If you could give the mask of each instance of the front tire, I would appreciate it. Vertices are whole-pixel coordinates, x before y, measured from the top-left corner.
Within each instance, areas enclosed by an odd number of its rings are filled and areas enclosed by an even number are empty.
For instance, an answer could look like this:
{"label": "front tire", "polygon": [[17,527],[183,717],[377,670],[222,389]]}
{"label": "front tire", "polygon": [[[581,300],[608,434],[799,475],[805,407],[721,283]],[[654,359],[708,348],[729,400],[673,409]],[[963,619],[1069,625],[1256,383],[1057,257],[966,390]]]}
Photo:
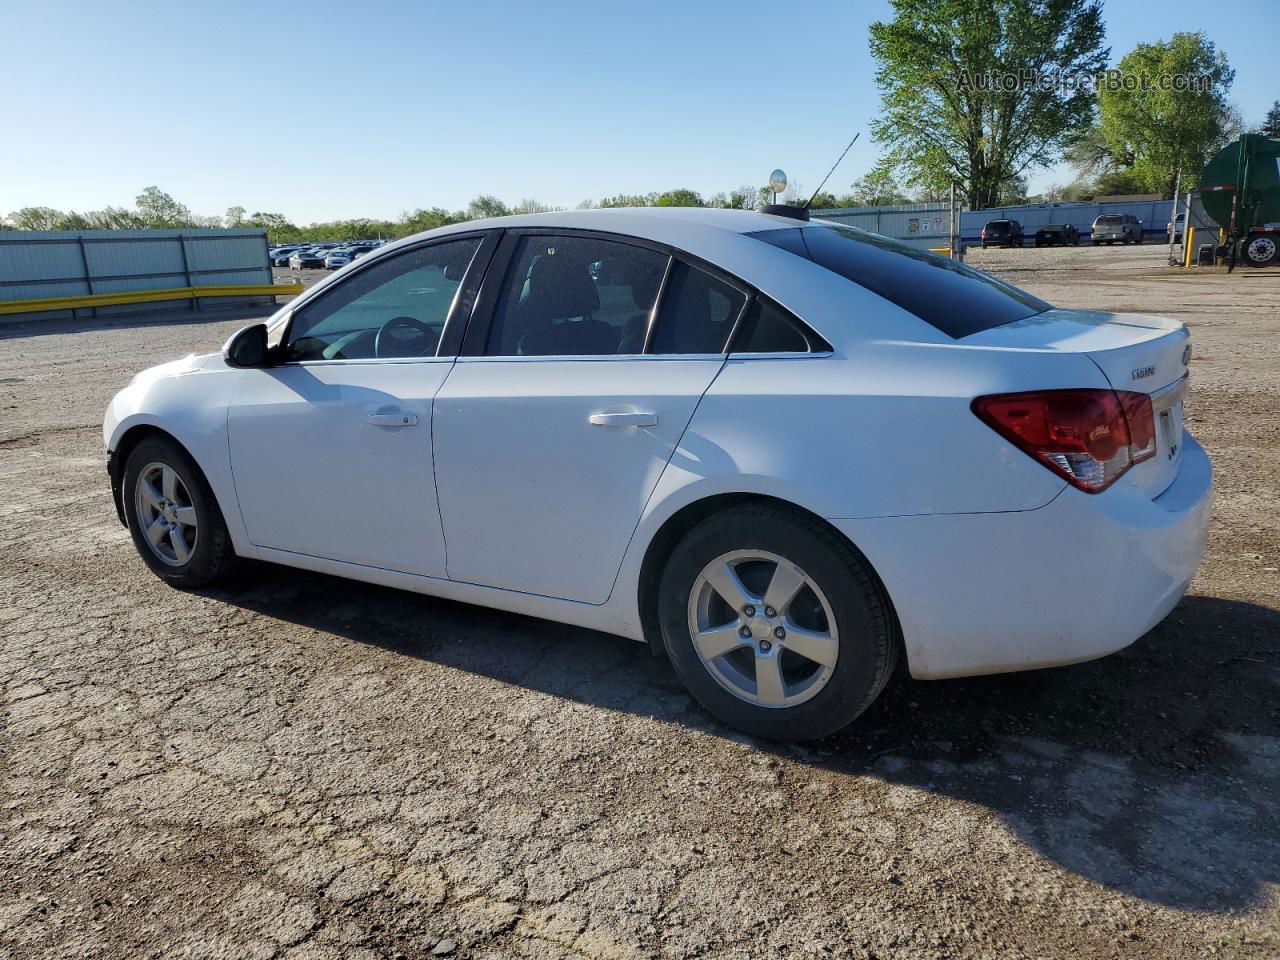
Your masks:
{"label": "front tire", "polygon": [[203,473],[182,447],[168,437],[152,436],[141,441],[129,455],[124,469],[122,495],[128,527],[140,556],[156,576],[175,587],[190,588],[210,585],[228,576],[237,562],[223,516]]}
{"label": "front tire", "polygon": [[796,511],[767,505],[749,505],[716,513],[693,528],[675,548],[660,579],[658,603],[662,637],[676,671],[695,698],[718,719],[751,735],[772,740],[810,740],[830,735],[851,723],[875,700],[894,671],[899,647],[896,624],[887,601],[867,562],[829,527]]}

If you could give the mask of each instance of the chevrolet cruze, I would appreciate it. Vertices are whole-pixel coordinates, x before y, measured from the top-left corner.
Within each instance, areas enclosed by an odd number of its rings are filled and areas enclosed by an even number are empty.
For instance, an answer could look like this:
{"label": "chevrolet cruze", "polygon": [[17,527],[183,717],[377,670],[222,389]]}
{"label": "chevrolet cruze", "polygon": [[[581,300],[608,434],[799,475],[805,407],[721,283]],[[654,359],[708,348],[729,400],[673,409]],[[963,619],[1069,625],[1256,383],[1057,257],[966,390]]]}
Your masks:
{"label": "chevrolet cruze", "polygon": [[901,658],[915,678],[945,678],[1081,662],[1125,647],[1161,620],[1184,594],[1204,550],[1211,485],[1210,461],[1182,426],[1190,343],[1182,323],[1157,317],[1062,309],[969,267],[857,230],[789,215],[702,209],[640,209],[551,213],[458,224],[380,247],[229,340],[222,351],[145,369],[109,404],[104,429],[113,496],[146,565],[178,588],[211,584],[245,557],[491,606],[631,637],[667,656],[696,699],[723,721],[764,738],[822,737],[850,723],[881,691]]}

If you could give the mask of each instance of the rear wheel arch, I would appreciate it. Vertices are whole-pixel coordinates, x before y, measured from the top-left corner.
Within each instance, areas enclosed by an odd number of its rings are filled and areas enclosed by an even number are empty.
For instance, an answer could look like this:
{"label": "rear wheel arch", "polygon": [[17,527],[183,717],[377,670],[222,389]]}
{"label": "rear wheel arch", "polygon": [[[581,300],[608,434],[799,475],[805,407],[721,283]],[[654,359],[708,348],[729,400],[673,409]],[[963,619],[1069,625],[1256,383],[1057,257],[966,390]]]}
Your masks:
{"label": "rear wheel arch", "polygon": [[871,575],[884,603],[899,650],[899,663],[905,662],[905,650],[902,634],[893,600],[871,561],[843,532],[819,515],[788,500],[763,494],[738,492],[717,494],[694,501],[681,508],[664,521],[647,545],[638,580],[638,610],[645,640],[655,657],[665,653],[659,621],[658,588],[666,562],[684,535],[704,520],[728,509],[750,505],[771,506],[791,513],[837,538],[859,558]]}

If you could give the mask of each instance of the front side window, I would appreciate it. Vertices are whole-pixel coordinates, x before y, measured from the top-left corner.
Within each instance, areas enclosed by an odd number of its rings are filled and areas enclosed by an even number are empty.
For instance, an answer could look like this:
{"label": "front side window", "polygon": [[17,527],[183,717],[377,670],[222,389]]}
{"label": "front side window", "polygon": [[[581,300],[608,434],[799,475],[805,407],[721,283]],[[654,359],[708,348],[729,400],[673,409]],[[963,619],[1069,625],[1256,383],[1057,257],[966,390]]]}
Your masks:
{"label": "front side window", "polygon": [[473,237],[417,248],[380,261],[302,306],[293,317],[284,351],[287,361],[372,359],[433,356],[459,286],[481,242]]}
{"label": "front side window", "polygon": [[648,321],[669,260],[668,255],[636,245],[591,237],[529,235],[518,240],[489,331],[485,353],[489,356],[587,356],[642,353]]}

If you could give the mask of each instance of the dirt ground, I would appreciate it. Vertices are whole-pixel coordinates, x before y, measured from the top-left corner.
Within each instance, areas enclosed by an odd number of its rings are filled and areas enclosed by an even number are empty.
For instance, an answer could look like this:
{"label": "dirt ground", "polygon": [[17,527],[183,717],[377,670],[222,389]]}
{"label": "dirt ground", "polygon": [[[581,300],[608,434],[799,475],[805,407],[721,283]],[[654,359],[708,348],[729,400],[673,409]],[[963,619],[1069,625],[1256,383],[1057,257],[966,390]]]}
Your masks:
{"label": "dirt ground", "polygon": [[106,401],[137,369],[192,351],[214,350],[239,322],[223,313],[169,324],[80,322],[0,327],[0,874],[0,957],[410,958],[855,957],[891,958],[1268,957],[1280,956],[1280,420],[1280,270],[1184,273],[1165,268],[1163,247],[975,251],[970,258],[1060,305],[1146,311],[1186,320],[1195,336],[1189,423],[1217,464],[1216,514],[1207,557],[1188,597],[1164,623],[1123,653],[1079,667],[961,681],[897,681],[851,731],[806,749],[752,742],[713,722],[689,700],[668,665],[625,639],[266,565],[253,565],[229,588],[192,594],[165,588],[140,562],[109,501],[99,426]]}

